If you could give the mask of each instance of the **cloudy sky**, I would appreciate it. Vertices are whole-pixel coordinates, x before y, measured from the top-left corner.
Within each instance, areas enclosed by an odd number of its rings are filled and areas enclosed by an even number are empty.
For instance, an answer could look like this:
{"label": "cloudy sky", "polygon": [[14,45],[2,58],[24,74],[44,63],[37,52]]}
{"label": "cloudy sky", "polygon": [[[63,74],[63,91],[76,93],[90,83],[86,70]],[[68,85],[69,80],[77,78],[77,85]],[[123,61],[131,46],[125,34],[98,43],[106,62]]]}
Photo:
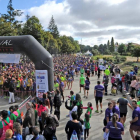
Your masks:
{"label": "cloudy sky", "polygon": [[[24,15],[21,17],[24,21],[27,13],[31,16],[35,15],[39,18],[44,28],[47,29],[51,16],[53,15],[61,35],[65,35],[72,36],[81,43],[81,39],[83,44],[92,46],[96,44],[98,45],[102,43],[106,43],[114,36],[115,42],[124,43],[132,42],[136,43],[140,43],[140,0],[13,0],[13,5],[15,9],[21,9],[24,11]],[[6,12],[6,7],[9,0],[0,0],[0,13]]]}

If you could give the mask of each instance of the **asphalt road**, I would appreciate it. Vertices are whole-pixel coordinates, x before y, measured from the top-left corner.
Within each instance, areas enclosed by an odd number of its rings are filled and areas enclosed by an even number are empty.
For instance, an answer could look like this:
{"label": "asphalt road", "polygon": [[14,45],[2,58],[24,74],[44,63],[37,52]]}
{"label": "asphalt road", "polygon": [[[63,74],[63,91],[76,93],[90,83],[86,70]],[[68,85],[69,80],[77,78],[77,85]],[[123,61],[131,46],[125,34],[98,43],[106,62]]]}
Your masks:
{"label": "asphalt road", "polygon": [[[91,86],[90,84],[89,98],[87,99],[83,98],[84,92],[80,93],[83,100],[83,105],[86,106],[88,102],[92,102],[94,110],[93,111],[92,116],[90,120],[91,128],[89,132],[89,136],[88,140],[103,140],[103,130],[102,132],[103,126],[103,121],[105,114],[105,112],[104,112],[107,107],[107,102],[108,104],[109,100],[116,100],[120,97],[122,97],[122,94],[116,95],[118,96],[114,96],[108,95],[110,96],[104,96],[103,101],[103,113],[94,113],[95,109],[96,109],[94,95],[93,97],[94,91],[94,86],[96,85],[97,81],[97,77],[92,77],[90,78]],[[65,116],[69,114],[69,112],[65,107],[63,102],[63,106],[62,104],[61,109],[60,125],[57,129],[56,135],[57,135],[58,140],[66,140],[65,126],[66,124],[69,120],[70,119]],[[132,113],[131,109],[128,108],[128,112],[125,129],[125,135],[123,136],[123,140],[131,140],[130,134],[129,131],[130,124],[129,122],[131,119]],[[8,111],[9,106],[10,106],[7,99],[0,99],[0,110],[7,109]],[[76,93],[80,92],[79,91],[79,77],[75,77],[75,81],[74,81],[72,90]],[[67,96],[69,95],[70,90],[67,90],[67,87],[65,91],[64,90],[64,95]],[[85,109],[81,118],[84,119],[84,115],[86,111]],[[110,94],[111,85],[109,85],[108,89]],[[22,110],[24,112],[26,111],[25,107],[23,107]],[[15,104],[20,104],[20,102],[19,102]],[[65,101],[67,98],[66,96]]]}

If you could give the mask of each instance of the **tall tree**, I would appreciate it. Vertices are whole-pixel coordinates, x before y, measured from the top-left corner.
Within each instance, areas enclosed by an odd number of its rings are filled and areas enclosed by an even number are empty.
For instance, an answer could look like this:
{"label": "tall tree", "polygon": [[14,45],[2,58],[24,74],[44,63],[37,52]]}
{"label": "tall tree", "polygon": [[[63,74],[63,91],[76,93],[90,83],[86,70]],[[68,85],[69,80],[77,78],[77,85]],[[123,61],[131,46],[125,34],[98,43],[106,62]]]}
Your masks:
{"label": "tall tree", "polygon": [[112,54],[115,50],[114,39],[112,36],[111,43],[110,51]]}
{"label": "tall tree", "polygon": [[98,45],[94,45],[94,49],[97,49],[98,51]]}
{"label": "tall tree", "polygon": [[25,24],[23,28],[23,35],[30,35],[34,36],[36,40],[38,40],[42,45],[43,41],[43,36],[44,38],[43,34],[44,36],[43,32],[43,28],[41,24],[40,23],[39,19],[37,17],[33,16],[32,17],[28,19],[28,20]]}
{"label": "tall tree", "polygon": [[137,57],[137,62],[139,60],[140,54],[140,44],[139,46],[135,46],[133,49],[132,54],[132,56]]}
{"label": "tall tree", "polygon": [[103,44],[100,44],[98,50],[102,55],[104,51],[104,48]]}
{"label": "tall tree", "polygon": [[22,25],[21,26],[22,21],[20,21],[16,20],[17,15],[19,17],[24,13],[20,10],[15,10],[13,7],[12,0],[9,0],[9,2],[7,8],[7,14],[2,14],[2,16],[5,20],[6,21],[10,23],[11,23],[12,28],[15,28],[17,31],[17,35],[20,35],[22,31],[21,27]]}
{"label": "tall tree", "polygon": [[6,22],[6,20],[5,19],[1,17],[0,20],[0,36],[13,36],[17,35],[17,30],[12,27],[10,22]]}
{"label": "tall tree", "polygon": [[107,45],[107,49],[110,50],[110,43],[108,39]]}
{"label": "tall tree", "polygon": [[52,15],[50,22],[49,21],[49,25],[48,28],[50,33],[52,34],[54,38],[58,38],[59,37],[59,33],[57,25],[56,26],[55,21]]}
{"label": "tall tree", "polygon": [[126,48],[125,44],[120,44],[122,45],[119,45],[118,50],[119,54],[120,52],[122,56],[122,53],[125,53],[126,52]]}

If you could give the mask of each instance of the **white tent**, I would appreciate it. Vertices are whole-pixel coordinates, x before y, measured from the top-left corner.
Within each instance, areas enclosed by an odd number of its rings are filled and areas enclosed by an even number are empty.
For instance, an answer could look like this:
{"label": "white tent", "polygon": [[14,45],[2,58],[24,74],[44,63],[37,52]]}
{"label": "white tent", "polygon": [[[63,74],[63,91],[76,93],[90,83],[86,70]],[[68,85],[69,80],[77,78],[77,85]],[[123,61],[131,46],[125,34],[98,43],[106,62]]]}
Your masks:
{"label": "white tent", "polygon": [[92,54],[89,50],[84,54],[87,55],[92,55]]}

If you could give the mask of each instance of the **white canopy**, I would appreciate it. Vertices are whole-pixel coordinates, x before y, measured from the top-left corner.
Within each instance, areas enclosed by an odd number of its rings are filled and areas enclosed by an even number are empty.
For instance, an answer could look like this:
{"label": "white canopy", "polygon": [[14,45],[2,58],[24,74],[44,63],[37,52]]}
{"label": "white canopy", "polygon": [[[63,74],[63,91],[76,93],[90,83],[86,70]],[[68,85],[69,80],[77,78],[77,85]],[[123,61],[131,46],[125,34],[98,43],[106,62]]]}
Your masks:
{"label": "white canopy", "polygon": [[85,53],[85,55],[92,54],[89,50]]}

